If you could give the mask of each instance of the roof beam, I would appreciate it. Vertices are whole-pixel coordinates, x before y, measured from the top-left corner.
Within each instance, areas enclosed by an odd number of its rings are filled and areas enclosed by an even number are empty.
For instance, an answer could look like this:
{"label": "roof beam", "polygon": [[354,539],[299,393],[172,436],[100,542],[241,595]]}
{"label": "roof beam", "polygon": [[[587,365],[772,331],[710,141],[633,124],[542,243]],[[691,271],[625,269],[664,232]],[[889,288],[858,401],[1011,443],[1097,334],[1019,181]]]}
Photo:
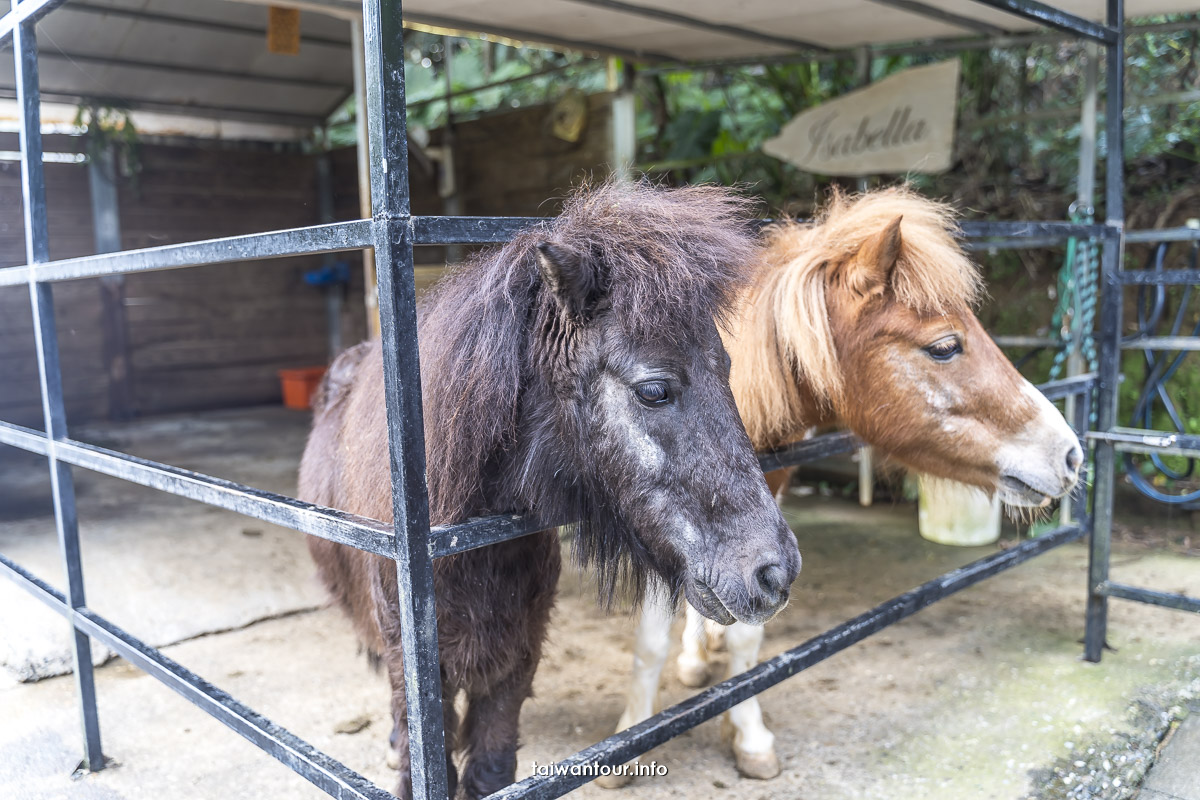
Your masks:
{"label": "roof beam", "polygon": [[[156,23],[237,35],[252,36],[264,41],[267,35],[266,28],[247,25],[125,8],[103,6],[72,0],[65,8],[65,12],[77,12],[126,18]],[[350,41],[320,36],[301,34],[301,43],[306,44],[343,49],[350,49]],[[36,1],[24,0],[17,7]],[[0,36],[4,32],[0,28]]]}
{"label": "roof beam", "polygon": [[660,62],[677,61],[673,56],[653,51],[636,50],[584,40],[577,40],[545,35],[534,31],[497,26],[458,18],[405,11],[404,16],[405,22],[458,31],[491,34],[533,45],[547,45],[549,49],[562,49],[596,53],[604,53],[632,59]]}
{"label": "roof beam", "polygon": [[357,0],[232,0],[238,2],[262,6],[276,6],[323,14],[341,19],[351,20],[362,19],[362,3]]}
{"label": "roof beam", "polygon": [[310,88],[335,89],[346,92],[351,82],[348,75],[346,81],[339,82],[298,77],[270,75],[162,62],[151,62],[112,57],[44,50],[38,53],[41,60],[59,60],[82,64],[91,64],[210,77],[247,82],[269,83]]}
{"label": "roof beam", "polygon": [[[41,96],[43,101],[93,105],[221,120],[264,123],[300,127],[312,127],[324,124],[324,119],[316,113],[310,114],[282,111],[266,111],[259,109],[207,105],[122,97],[88,95],[79,93],[42,89]],[[12,85],[0,85],[0,99],[16,99],[16,89]]]}
{"label": "roof beam", "polygon": [[737,26],[714,22],[658,8],[638,5],[620,0],[568,0],[568,1],[654,19],[662,20],[685,26],[723,34],[797,50],[805,50],[815,52],[828,52],[828,48],[810,42],[787,37],[783,37]]}
{"label": "roof beam", "polygon": [[67,0],[23,0],[19,2],[15,0],[10,0],[10,11],[0,18],[0,43],[7,43],[11,38],[16,25],[26,21],[36,21],[63,4]]}
{"label": "roof beam", "polygon": [[915,0],[869,0],[877,4],[912,12],[921,16],[985,35],[992,36],[1002,36],[1008,34],[1008,30],[984,21],[962,15]]}
{"label": "roof beam", "polygon": [[988,6],[1020,17],[1041,25],[1106,44],[1112,44],[1116,42],[1117,35],[1115,30],[1106,26],[1033,0],[970,0],[973,2]]}

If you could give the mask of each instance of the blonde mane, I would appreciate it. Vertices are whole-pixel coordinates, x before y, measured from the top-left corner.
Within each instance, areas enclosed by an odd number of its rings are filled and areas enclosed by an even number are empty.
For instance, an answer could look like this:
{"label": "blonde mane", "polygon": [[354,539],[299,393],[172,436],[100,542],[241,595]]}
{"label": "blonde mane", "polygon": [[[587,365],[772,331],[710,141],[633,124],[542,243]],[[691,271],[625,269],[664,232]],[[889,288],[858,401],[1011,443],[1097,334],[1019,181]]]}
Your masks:
{"label": "blonde mane", "polygon": [[758,282],[744,296],[728,344],[734,365],[733,389],[750,437],[756,448],[776,446],[798,438],[815,420],[803,419],[805,392],[827,413],[841,404],[843,380],[828,314],[828,292],[866,292],[878,275],[875,265],[855,257],[864,244],[900,217],[901,250],[887,287],[890,299],[924,313],[940,313],[972,307],[982,289],[980,274],[956,241],[956,215],[950,206],[925,198],[903,186],[850,196],[835,192],[813,223],[783,222],[766,229]]}

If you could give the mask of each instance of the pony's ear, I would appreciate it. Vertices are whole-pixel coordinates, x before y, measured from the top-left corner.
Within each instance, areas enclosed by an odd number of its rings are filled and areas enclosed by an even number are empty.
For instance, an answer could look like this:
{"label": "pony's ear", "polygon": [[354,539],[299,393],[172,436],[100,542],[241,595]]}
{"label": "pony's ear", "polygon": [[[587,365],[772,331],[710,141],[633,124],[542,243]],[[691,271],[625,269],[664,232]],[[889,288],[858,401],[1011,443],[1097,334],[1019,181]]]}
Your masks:
{"label": "pony's ear", "polygon": [[596,277],[582,254],[571,248],[554,242],[544,241],[537,246],[537,259],[542,280],[564,311],[573,316],[584,316],[594,304],[597,287]]}
{"label": "pony's ear", "polygon": [[864,279],[860,288],[865,292],[881,289],[890,283],[892,274],[900,255],[902,247],[901,224],[903,216],[897,216],[884,230],[868,238],[859,248],[856,259],[863,272]]}

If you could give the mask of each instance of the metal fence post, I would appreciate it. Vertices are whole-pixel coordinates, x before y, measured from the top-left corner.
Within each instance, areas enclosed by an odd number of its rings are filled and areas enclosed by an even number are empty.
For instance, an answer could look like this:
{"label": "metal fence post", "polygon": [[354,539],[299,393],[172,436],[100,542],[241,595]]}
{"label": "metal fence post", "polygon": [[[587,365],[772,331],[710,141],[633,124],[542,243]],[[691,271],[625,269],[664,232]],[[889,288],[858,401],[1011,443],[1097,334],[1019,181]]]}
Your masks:
{"label": "metal fence post", "polygon": [[[1120,236],[1105,238],[1102,257],[1103,286],[1100,311],[1098,429],[1106,433],[1116,425],[1121,354],[1123,288],[1120,278],[1124,241],[1124,29],[1123,0],[1107,0],[1107,23],[1118,32],[1115,41],[1106,46],[1106,223],[1120,230]],[[1115,487],[1115,450],[1112,441],[1096,441],[1096,465],[1089,560],[1085,645],[1084,659],[1094,662],[1100,661],[1105,644],[1107,621],[1107,597],[1098,590],[1108,578],[1111,547],[1112,516]]]}
{"label": "metal fence post", "polygon": [[445,740],[427,493],[413,265],[413,237],[409,194],[404,71],[404,56],[401,3],[396,0],[364,0],[364,43],[374,247],[378,284],[387,416],[390,446],[397,571],[403,646],[413,795],[416,800],[441,800],[447,796]]}
{"label": "metal fence post", "polygon": [[[67,601],[72,609],[83,607],[85,602],[74,488],[70,467],[56,458],[55,441],[66,437],[66,420],[51,285],[38,283],[31,272],[29,281],[45,432],[49,440],[47,450],[57,531],[67,579]],[[35,22],[22,22],[13,31],[22,175],[22,197],[27,264],[49,261],[48,231],[40,121],[40,99]],[[73,625],[73,662],[80,702],[85,764],[93,772],[104,767],[97,713],[90,639]]]}

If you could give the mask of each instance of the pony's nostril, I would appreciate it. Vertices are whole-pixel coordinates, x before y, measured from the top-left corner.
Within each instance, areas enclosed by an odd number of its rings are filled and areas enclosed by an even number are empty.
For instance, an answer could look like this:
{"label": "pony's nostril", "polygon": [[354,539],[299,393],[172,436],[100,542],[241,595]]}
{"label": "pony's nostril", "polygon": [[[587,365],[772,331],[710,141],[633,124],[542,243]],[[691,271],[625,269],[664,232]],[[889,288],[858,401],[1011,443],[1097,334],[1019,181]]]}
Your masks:
{"label": "pony's nostril", "polygon": [[1066,456],[1066,465],[1069,473],[1073,474],[1078,471],[1082,463],[1083,457],[1081,448],[1076,444],[1069,449]]}
{"label": "pony's nostril", "polygon": [[755,576],[758,584],[763,593],[769,597],[775,597],[787,590],[788,586],[787,572],[781,564],[773,563],[760,567]]}

